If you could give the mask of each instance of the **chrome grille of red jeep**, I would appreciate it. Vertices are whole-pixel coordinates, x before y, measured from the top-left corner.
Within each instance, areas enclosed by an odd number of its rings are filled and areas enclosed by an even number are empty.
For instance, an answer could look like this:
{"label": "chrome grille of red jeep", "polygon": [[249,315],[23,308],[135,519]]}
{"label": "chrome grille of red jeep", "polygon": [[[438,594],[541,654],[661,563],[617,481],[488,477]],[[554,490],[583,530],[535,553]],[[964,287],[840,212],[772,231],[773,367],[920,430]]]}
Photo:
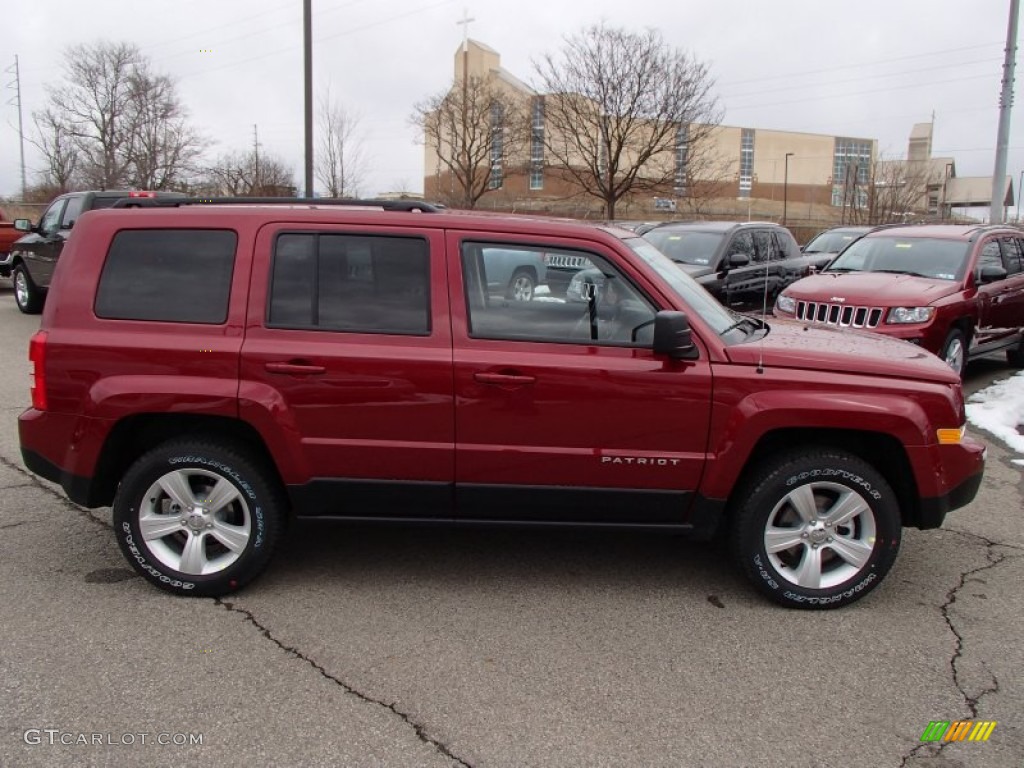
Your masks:
{"label": "chrome grille of red jeep", "polygon": [[808,322],[832,325],[840,327],[865,328],[875,328],[880,324],[884,315],[885,308],[856,306],[820,302],[798,301],[796,309],[796,318]]}

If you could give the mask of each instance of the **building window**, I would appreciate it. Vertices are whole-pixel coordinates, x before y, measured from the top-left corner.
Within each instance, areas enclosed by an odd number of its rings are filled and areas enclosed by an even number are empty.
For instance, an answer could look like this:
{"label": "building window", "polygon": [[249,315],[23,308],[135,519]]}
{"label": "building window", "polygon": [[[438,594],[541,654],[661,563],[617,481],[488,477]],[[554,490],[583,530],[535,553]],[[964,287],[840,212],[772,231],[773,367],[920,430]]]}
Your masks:
{"label": "building window", "polygon": [[489,189],[500,189],[503,184],[503,170],[502,166],[503,152],[504,111],[502,105],[494,102],[491,107],[491,147],[490,158],[491,164],[489,184]]}
{"label": "building window", "polygon": [[679,125],[676,130],[675,145],[675,162],[674,195],[681,197],[687,195],[687,171],[688,149],[688,125]]}
{"label": "building window", "polygon": [[531,145],[529,189],[534,190],[539,190],[543,188],[544,146],[544,104],[543,97],[538,97],[533,100],[531,127]]}
{"label": "building window", "polygon": [[856,139],[836,137],[835,141],[832,183],[832,205],[839,207],[853,206],[858,207],[865,207],[867,203],[867,186],[869,182],[871,159],[871,142]]}
{"label": "building window", "polygon": [[750,197],[752,188],[754,153],[754,129],[742,129],[741,138],[740,166],[739,183],[739,197]]}

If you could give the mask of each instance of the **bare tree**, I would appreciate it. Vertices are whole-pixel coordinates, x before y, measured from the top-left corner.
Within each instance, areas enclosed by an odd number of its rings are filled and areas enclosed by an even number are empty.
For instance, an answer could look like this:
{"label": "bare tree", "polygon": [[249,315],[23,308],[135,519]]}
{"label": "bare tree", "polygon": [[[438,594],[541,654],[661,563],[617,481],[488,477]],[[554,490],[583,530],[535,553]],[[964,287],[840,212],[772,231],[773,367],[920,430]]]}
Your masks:
{"label": "bare tree", "polygon": [[614,218],[616,202],[632,192],[655,191],[676,187],[678,172],[676,152],[683,145],[692,164],[706,144],[704,140],[722,118],[711,90],[713,82],[705,65],[665,43],[657,31],[635,33],[598,24],[567,40],[559,58],[547,53],[534,67],[545,97],[545,146],[559,172],[589,195],[602,200],[607,218]]}
{"label": "bare tree", "polygon": [[181,184],[203,147],[203,142],[188,124],[186,111],[178,97],[173,83],[167,76],[154,74],[137,47],[130,43],[101,43],[73,46],[65,52],[64,82],[48,89],[48,106],[37,117],[37,126],[49,132],[38,143],[54,147],[62,136],[70,136],[78,157],[78,171],[82,185],[102,189],[130,186],[163,189]]}
{"label": "bare tree", "polygon": [[458,79],[449,90],[435,95],[415,105],[411,120],[422,132],[426,144],[434,149],[439,168],[445,169],[451,181],[447,195],[441,190],[441,197],[444,202],[466,208],[474,208],[480,199],[488,191],[502,186],[509,158],[516,158],[529,140],[528,114],[522,99],[510,90],[502,88],[495,79],[471,76],[464,80]]}
{"label": "bare tree", "polygon": [[78,155],[74,138],[66,121],[50,106],[33,114],[36,131],[36,139],[29,139],[41,153],[45,165],[38,173],[38,188],[52,192],[50,198],[74,189],[78,168]]}
{"label": "bare tree", "polygon": [[258,154],[254,151],[246,152],[233,152],[222,155],[203,173],[202,179],[196,191],[201,194],[213,196],[255,196],[286,197],[295,196],[296,191],[294,170],[289,167],[280,159],[264,153]]}
{"label": "bare tree", "polygon": [[333,101],[328,89],[318,107],[318,150],[315,162],[316,177],[332,198],[353,198],[359,196],[365,173],[362,140],[358,133],[359,119],[357,115],[347,111],[339,104]]}
{"label": "bare tree", "polygon": [[849,196],[851,203],[849,217],[850,223],[869,224],[879,224],[905,222],[908,218],[922,213],[921,204],[925,197],[930,178],[931,170],[927,162],[890,159],[881,156],[870,165],[867,183],[858,185]]}

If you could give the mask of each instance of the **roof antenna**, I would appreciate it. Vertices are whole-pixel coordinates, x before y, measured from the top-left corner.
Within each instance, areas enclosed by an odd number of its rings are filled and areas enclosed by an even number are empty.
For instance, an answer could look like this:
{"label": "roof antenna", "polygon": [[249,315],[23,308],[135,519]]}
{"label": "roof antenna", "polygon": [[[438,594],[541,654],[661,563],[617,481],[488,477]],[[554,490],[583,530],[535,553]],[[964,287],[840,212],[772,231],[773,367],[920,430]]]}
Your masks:
{"label": "roof antenna", "polygon": [[759,342],[758,362],[757,363],[756,374],[764,374],[763,357],[763,345],[767,327],[766,319],[769,287],[768,288],[770,272],[769,268],[772,260],[765,253],[765,277],[763,295],[762,313],[760,319],[763,333]]}

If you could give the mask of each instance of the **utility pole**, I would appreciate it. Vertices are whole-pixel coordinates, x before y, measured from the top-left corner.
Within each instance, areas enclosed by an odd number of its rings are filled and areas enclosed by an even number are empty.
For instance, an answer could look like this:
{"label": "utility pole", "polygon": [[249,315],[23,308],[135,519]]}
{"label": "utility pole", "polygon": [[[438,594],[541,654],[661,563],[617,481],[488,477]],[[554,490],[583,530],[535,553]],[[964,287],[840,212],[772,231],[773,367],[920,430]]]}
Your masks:
{"label": "utility pole", "polygon": [[313,198],[313,132],[312,79],[312,46],[311,23],[311,0],[304,0],[303,7],[304,41],[304,58],[305,144],[305,197]]}
{"label": "utility pole", "polygon": [[[16,53],[13,68],[14,79],[13,83],[9,83],[8,88],[13,87],[15,91],[15,97],[12,103],[18,108],[18,129],[20,146],[21,202],[25,201],[27,188],[26,181],[26,174],[24,152],[24,139],[22,109],[22,102],[20,86],[20,73],[18,56]],[[5,72],[12,73],[12,68],[9,66]]]}
{"label": "utility pole", "polygon": [[1019,0],[1011,0],[1003,68],[1002,90],[1000,98],[1000,109],[995,166],[992,183],[992,194],[990,206],[990,222],[999,223],[1003,221],[1003,205],[1009,140],[1010,120],[1013,97],[1013,91]]}
{"label": "utility pole", "polygon": [[259,194],[262,189],[262,184],[260,180],[259,165],[259,150],[258,129],[257,124],[253,124],[254,167],[254,177],[252,187],[252,193],[254,196]]}

